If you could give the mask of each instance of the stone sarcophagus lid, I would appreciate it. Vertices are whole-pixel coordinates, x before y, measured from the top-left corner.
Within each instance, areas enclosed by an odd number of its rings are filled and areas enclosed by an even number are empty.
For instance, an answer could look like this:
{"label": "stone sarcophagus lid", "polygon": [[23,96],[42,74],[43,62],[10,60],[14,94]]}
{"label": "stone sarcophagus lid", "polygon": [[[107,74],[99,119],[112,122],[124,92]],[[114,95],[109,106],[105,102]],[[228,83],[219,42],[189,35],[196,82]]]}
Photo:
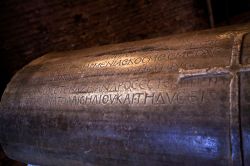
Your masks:
{"label": "stone sarcophagus lid", "polygon": [[148,40],[99,47],[76,51],[52,53],[43,56],[33,61],[20,70],[12,79],[8,85],[1,99],[0,118],[0,142],[4,150],[9,157],[27,163],[43,165],[158,165],[250,165],[250,33],[250,25],[245,25],[228,27]]}

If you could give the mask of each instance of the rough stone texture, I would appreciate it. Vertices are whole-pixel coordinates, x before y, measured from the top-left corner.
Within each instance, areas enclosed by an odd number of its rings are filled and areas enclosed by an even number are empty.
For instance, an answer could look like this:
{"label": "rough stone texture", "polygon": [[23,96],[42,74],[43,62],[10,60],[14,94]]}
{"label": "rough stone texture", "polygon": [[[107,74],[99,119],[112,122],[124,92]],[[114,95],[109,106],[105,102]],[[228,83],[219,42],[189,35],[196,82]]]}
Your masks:
{"label": "rough stone texture", "polygon": [[[0,18],[0,82],[0,93],[1,95],[6,85],[15,72],[32,60],[48,52],[83,48],[112,43],[118,43],[155,37],[207,28],[209,27],[209,23],[207,11],[206,1],[196,0],[49,0],[43,0],[39,1],[35,0],[0,0],[1,13]],[[229,23],[243,23],[250,21],[249,8],[250,4],[248,0],[229,2]],[[226,7],[225,0],[218,1],[212,0],[212,4],[214,8],[214,17],[220,19],[215,19],[217,26],[229,24],[225,17]],[[0,149],[0,166],[5,165],[15,165],[15,162],[9,161]]]}
{"label": "rough stone texture", "polygon": [[140,0],[136,1],[130,0],[74,0],[53,0],[47,1],[25,0],[21,1],[17,0],[2,0],[0,5],[2,6],[0,18],[0,38],[2,39],[0,44],[1,58],[1,63],[2,73],[6,78],[10,78],[17,70],[32,60],[48,52],[59,50],[66,50],[77,49],[112,43],[116,43],[155,37],[207,28],[208,24],[207,17],[205,11],[206,7],[204,3],[199,3],[194,0]]}
{"label": "rough stone texture", "polygon": [[[1,95],[6,85],[15,72],[32,60],[48,52],[62,50],[78,49],[100,45],[130,41],[190,31],[207,28],[208,22],[206,11],[206,4],[193,0],[122,0],[52,0],[48,1],[44,0],[39,1],[35,0],[2,0],[0,3],[1,8],[0,23],[0,75],[1,79],[0,84],[0,93]],[[0,165],[12,165],[1,153]]]}
{"label": "rough stone texture", "polygon": [[[250,33],[250,26],[236,26],[232,27],[202,31],[162,38],[120,44],[69,52],[52,53],[35,60],[24,68],[14,77],[3,95],[0,120],[2,124],[0,130],[0,139],[7,154],[20,161],[43,165],[105,165],[110,166],[145,165],[208,165],[241,165],[244,150],[244,159],[250,158],[248,136],[250,116],[243,116],[244,120],[240,121],[240,111],[245,115],[249,112],[250,100],[250,79],[249,75],[250,67],[249,50],[250,39],[246,35],[243,42],[243,34]],[[243,73],[247,74],[240,80]],[[245,131],[245,136],[240,137]]]}

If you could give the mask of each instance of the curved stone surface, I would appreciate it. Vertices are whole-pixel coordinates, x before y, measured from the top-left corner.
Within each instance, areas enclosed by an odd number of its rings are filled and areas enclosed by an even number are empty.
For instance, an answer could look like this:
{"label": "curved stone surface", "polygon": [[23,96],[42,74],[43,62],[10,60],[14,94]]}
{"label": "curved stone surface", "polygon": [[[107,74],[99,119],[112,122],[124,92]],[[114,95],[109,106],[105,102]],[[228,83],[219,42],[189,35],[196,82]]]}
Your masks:
{"label": "curved stone surface", "polygon": [[250,55],[249,25],[228,27],[142,41],[119,44],[68,52],[52,53],[46,55],[33,61],[18,72],[8,85],[1,100],[0,121],[0,142],[9,157],[28,163],[44,165],[231,165],[240,165],[249,163],[249,127],[250,81],[249,73]]}

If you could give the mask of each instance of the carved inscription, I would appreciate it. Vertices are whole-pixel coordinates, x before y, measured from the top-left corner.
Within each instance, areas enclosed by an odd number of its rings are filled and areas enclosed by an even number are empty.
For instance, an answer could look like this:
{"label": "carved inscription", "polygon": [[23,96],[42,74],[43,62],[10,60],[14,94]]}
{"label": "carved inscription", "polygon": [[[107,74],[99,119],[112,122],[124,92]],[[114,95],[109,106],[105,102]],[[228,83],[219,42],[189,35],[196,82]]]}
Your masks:
{"label": "carved inscription", "polygon": [[[30,84],[45,84],[48,82],[63,81],[67,81],[83,79],[87,77],[99,76],[101,75],[126,74],[133,73],[137,74],[148,73],[152,73],[167,72],[165,73],[178,72],[179,68],[188,69],[195,69],[203,67],[210,67],[211,63],[210,62],[213,58],[213,62],[217,62],[219,64],[213,63],[213,66],[220,66],[229,63],[229,58],[227,58],[230,53],[230,50],[215,46],[213,47],[195,48],[189,48],[176,50],[167,48],[159,48],[145,51],[139,50],[132,52],[127,53],[123,52],[114,55],[104,54],[103,56],[93,57],[84,57],[84,59],[74,59],[69,63],[59,61],[52,64],[50,63],[46,63],[40,66],[29,66],[22,72],[33,72],[37,73],[27,82]],[[205,58],[206,56],[208,59],[202,63],[197,59],[201,58]]]}
{"label": "carved inscription", "polygon": [[224,57],[228,56],[222,52],[228,52],[228,48],[224,48],[219,45],[218,41],[213,41],[214,44],[206,47],[204,46],[199,46],[191,45],[186,48],[185,47],[176,49],[166,48],[154,48],[150,50],[138,49],[140,50],[130,51],[127,53],[125,51],[114,54],[110,53],[107,53],[102,56],[95,57],[95,56],[92,57],[76,58],[76,60],[72,59],[70,64],[64,61],[60,63],[61,62],[54,62],[48,63],[48,62],[43,65],[33,66],[27,66],[23,72],[30,72],[35,71],[44,72],[49,71],[53,68],[57,70],[70,70],[76,68],[79,70],[83,70],[86,68],[106,68],[110,67],[129,66],[139,65],[151,63],[156,63],[166,61],[183,59],[196,58],[203,58]]}
{"label": "carved inscription", "polygon": [[73,86],[65,84],[56,86],[41,86],[38,88],[28,88],[23,90],[20,94],[25,94],[20,103],[22,107],[32,107],[42,105],[55,108],[59,106],[75,106],[79,107],[89,105],[138,105],[164,105],[168,106],[181,105],[198,105],[212,103],[218,101],[223,102],[227,100],[227,89],[223,90],[219,93],[217,92],[216,85],[225,85],[229,83],[227,77],[212,77],[188,79],[178,83],[175,77],[171,77],[169,76],[162,80],[162,76],[157,76],[150,79],[142,78],[135,78],[131,77],[131,80],[119,79],[113,82],[110,78],[110,83],[103,80],[90,84],[88,79],[85,83],[74,83]]}
{"label": "carved inscription", "polygon": [[39,103],[47,104],[52,106],[65,105],[74,105],[78,106],[91,105],[127,105],[125,104],[134,105],[184,105],[201,104],[211,102],[216,99],[216,91],[212,90],[196,90],[186,91],[182,91],[172,92],[171,91],[167,92],[155,92],[145,93],[147,92],[142,93],[138,92],[128,93],[105,93],[101,94],[97,93],[85,94],[79,94],[63,96],[49,96],[45,98],[35,97],[27,97],[21,104],[26,107],[30,105],[32,106],[39,105]]}
{"label": "carved inscription", "polygon": [[[197,69],[205,67],[226,65],[230,63],[230,56],[231,51],[227,46],[221,47],[220,39],[219,40],[208,41],[202,44],[193,45],[188,42],[180,46],[173,46],[172,48],[164,47],[154,47],[147,49],[139,48],[135,50],[123,50],[111,52],[105,52],[100,55],[86,57],[72,58],[69,63],[62,58],[53,59],[37,66],[29,66],[24,69],[23,75],[33,72],[32,76],[25,80],[26,84],[31,86],[22,87],[22,91],[13,93],[28,94],[33,94],[23,96],[20,103],[23,107],[28,106],[33,106],[46,105],[53,107],[66,105],[70,106],[99,105],[186,105],[211,103],[222,98],[227,98],[227,94],[216,94],[216,85],[222,86],[229,83],[227,77],[209,77],[185,80],[178,82],[178,72],[180,68],[185,69]],[[202,58],[207,58],[207,61],[201,61]]]}
{"label": "carved inscription", "polygon": [[[151,76],[151,78],[136,78],[130,77],[130,80],[122,79],[118,79],[115,77],[109,77],[110,82],[106,82],[105,79],[100,79],[97,81],[93,81],[89,85],[89,78],[84,81],[74,82],[73,86],[69,84],[69,85],[64,83],[60,85],[41,86],[27,87],[22,89],[21,93],[30,93],[38,95],[49,95],[72,94],[94,93],[117,92],[122,92],[145,91],[149,91],[153,90],[162,91],[169,89],[177,89],[175,88],[181,89],[202,87],[207,88],[211,88],[215,86],[221,86],[227,84],[228,80],[226,77],[212,77],[196,78],[183,80],[180,82],[176,82],[177,78],[173,76],[168,76],[162,75],[164,76]],[[164,79],[161,77],[165,77]],[[13,92],[16,93],[18,92]]]}

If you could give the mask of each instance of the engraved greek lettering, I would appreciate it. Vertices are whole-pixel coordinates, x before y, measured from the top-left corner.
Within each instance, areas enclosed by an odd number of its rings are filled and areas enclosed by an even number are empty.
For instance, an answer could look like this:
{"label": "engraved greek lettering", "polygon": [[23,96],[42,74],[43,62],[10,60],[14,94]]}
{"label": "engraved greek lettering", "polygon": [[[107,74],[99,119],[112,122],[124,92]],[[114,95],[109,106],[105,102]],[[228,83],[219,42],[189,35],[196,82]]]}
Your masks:
{"label": "engraved greek lettering", "polygon": [[141,95],[145,94],[143,93],[134,93],[132,99],[132,104],[139,104],[140,103],[140,99]]}
{"label": "engraved greek lettering", "polygon": [[111,104],[113,104],[116,99],[117,101],[117,95],[114,95],[112,99],[112,95],[110,94],[109,96]]}
{"label": "engraved greek lettering", "polygon": [[137,89],[138,85],[138,79],[137,79],[133,81],[132,80],[131,86],[132,84],[132,89]]}
{"label": "engraved greek lettering", "polygon": [[193,91],[189,92],[191,93],[189,97],[189,98],[190,103],[194,103],[192,104],[197,103],[198,103],[199,100],[197,95],[197,91]]}
{"label": "engraved greek lettering", "polygon": [[127,91],[132,91],[131,88],[131,82],[130,81],[126,81],[125,83],[124,81],[124,89]]}
{"label": "engraved greek lettering", "polygon": [[156,99],[156,103],[159,104],[165,104],[165,101],[163,96],[161,92],[160,92],[157,97]]}
{"label": "engraved greek lettering", "polygon": [[144,104],[146,104],[149,98],[150,101],[151,99],[151,104],[154,104],[154,99],[155,93],[152,93],[152,95],[150,95],[147,93],[145,93]]}
{"label": "engraved greek lettering", "polygon": [[[68,100],[69,104],[73,104],[77,105],[78,101],[77,103],[77,96],[73,96],[73,97],[70,96]],[[61,102],[59,100],[56,102]],[[58,98],[60,98],[59,96]]]}
{"label": "engraved greek lettering", "polygon": [[145,84],[145,80],[141,80],[139,84],[140,89],[143,90],[147,88],[143,87],[143,83],[145,86],[144,82]]}
{"label": "engraved greek lettering", "polygon": [[98,104],[102,103],[101,102],[102,95],[100,95],[99,98],[99,103]]}
{"label": "engraved greek lettering", "polygon": [[81,96],[79,99],[80,104],[84,104],[84,96]]}
{"label": "engraved greek lettering", "polygon": [[128,94],[126,94],[126,96],[124,100],[123,104],[130,104],[130,95]]}
{"label": "engraved greek lettering", "polygon": [[128,59],[124,59],[126,60],[122,61],[122,65],[128,65],[129,60]]}
{"label": "engraved greek lettering", "polygon": [[151,58],[147,57],[143,57],[142,60],[143,63],[149,63]]}
{"label": "engraved greek lettering", "polygon": [[117,94],[117,102],[118,100],[119,104],[122,104],[121,98],[122,96],[122,94]]}
{"label": "engraved greek lettering", "polygon": [[134,61],[135,64],[139,64],[142,60],[140,57],[138,59],[137,57]]}
{"label": "engraved greek lettering", "polygon": [[98,104],[98,96],[96,95],[95,94],[91,104]]}
{"label": "engraved greek lettering", "polygon": [[170,104],[174,104],[173,103],[176,93],[174,93],[174,94],[171,98],[169,94],[169,93],[166,92],[165,94],[166,94],[167,99]]}
{"label": "engraved greek lettering", "polygon": [[109,101],[109,95],[103,95],[102,100],[102,102],[103,104],[107,104]]}
{"label": "engraved greek lettering", "polygon": [[91,103],[92,97],[92,95],[88,96],[86,96],[85,99],[85,104],[88,104],[88,100],[89,102],[90,103]]}
{"label": "engraved greek lettering", "polygon": [[176,100],[178,104],[184,104],[185,101],[184,96],[185,95],[184,92],[178,92],[180,93],[176,93],[175,97],[176,95]]}

